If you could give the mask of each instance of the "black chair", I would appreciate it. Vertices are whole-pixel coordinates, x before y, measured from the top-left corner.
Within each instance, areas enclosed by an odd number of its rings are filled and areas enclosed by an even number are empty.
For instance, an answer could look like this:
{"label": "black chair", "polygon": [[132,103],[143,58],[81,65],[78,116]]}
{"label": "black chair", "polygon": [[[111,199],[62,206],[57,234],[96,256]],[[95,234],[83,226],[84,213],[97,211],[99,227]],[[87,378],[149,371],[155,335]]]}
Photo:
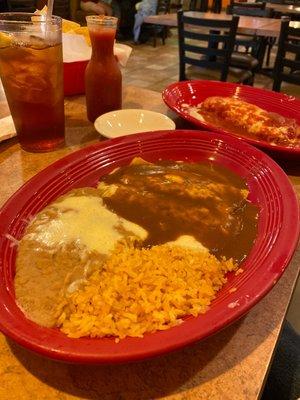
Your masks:
{"label": "black chair", "polygon": [[227,7],[226,11],[228,14],[232,14],[233,12],[233,8],[237,8],[236,7],[246,10],[252,9],[257,10],[265,10],[266,6],[266,2],[257,2],[253,3],[241,2],[236,2],[232,0],[231,0],[229,5]]}
{"label": "black chair", "polygon": [[[298,85],[300,85],[300,28],[294,28],[289,26],[290,22],[289,18],[283,17],[281,24],[281,29],[278,44],[278,49],[274,69],[274,74],[273,91],[280,91],[282,82],[283,81]],[[287,54],[288,52],[291,56],[287,59]]]}
{"label": "black chair", "polygon": [[[296,21],[300,21],[300,14],[296,11],[291,10],[287,10],[284,12],[276,10],[274,12],[274,18],[279,19],[280,19],[283,17],[289,17],[291,20]],[[285,5],[287,5],[286,3]],[[295,5],[294,3],[293,5]]]}
{"label": "black chair", "polygon": [[9,8],[7,0],[0,0],[0,12],[8,12],[9,10]]}
{"label": "black chair", "polygon": [[[269,65],[270,55],[272,47],[275,43],[274,38],[260,37],[256,35],[240,34],[236,38],[235,44],[238,50],[239,46],[244,46],[246,50],[246,53],[249,53],[258,60],[258,64],[257,71],[262,67],[266,51],[267,49],[267,65]],[[236,6],[230,7],[230,5],[227,9],[227,14],[231,14],[235,15],[244,16],[271,18],[273,17],[273,8],[262,9],[261,6],[257,8],[253,7],[244,7]]]}
{"label": "black chair", "polygon": [[211,11],[214,13],[221,13],[222,9],[222,0],[212,0]]}
{"label": "black chair", "polygon": [[35,11],[35,1],[33,0],[8,0],[7,2],[8,10],[11,12],[26,12],[31,13]]}
{"label": "black chair", "polygon": [[250,8],[246,7],[234,6],[232,7],[228,6],[227,10],[227,14],[232,14],[242,16],[249,16],[258,17],[271,18],[273,15],[273,9],[271,8],[264,9],[260,8],[252,7]]}
{"label": "black chair", "polygon": [[69,0],[55,0],[53,6],[53,14],[61,17],[65,19],[70,19],[70,4]]}
{"label": "black chair", "polygon": [[268,0],[268,3],[273,4],[291,5],[295,5],[297,3],[293,0]]}
{"label": "black chair", "polygon": [[192,11],[207,12],[208,10],[208,0],[190,0],[189,3],[189,10]]}
{"label": "black chair", "polygon": [[[153,46],[156,47],[158,34],[159,35],[161,36],[163,45],[165,44],[165,42],[168,32],[168,27],[166,26],[151,24],[149,27],[152,32],[153,40]],[[166,14],[170,12],[170,5],[171,1],[169,0],[159,0],[157,6],[156,14],[158,15],[162,14]]]}
{"label": "black chair", "polygon": [[[221,20],[197,18],[188,17],[180,10],[178,14],[179,63],[179,81],[186,80],[186,65],[190,65],[210,69],[216,69],[220,70],[220,81],[226,81],[230,70],[230,64],[233,51],[239,18],[235,16],[230,20]],[[253,75],[251,70],[239,70],[238,82],[253,84]],[[205,33],[202,32],[206,29]]]}
{"label": "black chair", "polygon": [[170,12],[172,13],[176,12],[181,9],[183,9],[183,1],[181,0],[171,0],[170,5]]}

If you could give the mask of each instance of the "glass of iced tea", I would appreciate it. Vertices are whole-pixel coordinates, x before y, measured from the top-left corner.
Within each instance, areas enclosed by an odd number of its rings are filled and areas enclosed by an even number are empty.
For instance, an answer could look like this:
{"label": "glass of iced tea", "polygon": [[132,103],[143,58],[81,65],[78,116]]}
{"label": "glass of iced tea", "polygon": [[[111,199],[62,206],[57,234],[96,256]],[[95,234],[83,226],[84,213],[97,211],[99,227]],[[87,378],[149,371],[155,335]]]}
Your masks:
{"label": "glass of iced tea", "polygon": [[50,20],[46,20],[46,16],[26,13],[0,13],[0,75],[20,144],[23,149],[29,151],[50,151],[64,144],[64,110],[63,77],[62,44],[61,18],[54,16]]}

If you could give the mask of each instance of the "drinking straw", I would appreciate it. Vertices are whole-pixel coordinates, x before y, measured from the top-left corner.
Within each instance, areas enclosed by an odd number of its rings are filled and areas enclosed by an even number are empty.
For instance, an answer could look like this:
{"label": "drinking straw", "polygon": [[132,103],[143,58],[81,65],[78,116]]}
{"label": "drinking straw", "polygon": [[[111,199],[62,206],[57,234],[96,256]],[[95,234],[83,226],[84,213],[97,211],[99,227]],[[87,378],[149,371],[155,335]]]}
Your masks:
{"label": "drinking straw", "polygon": [[46,18],[47,22],[50,22],[52,17],[53,9],[54,0],[48,0],[47,3],[47,11]]}
{"label": "drinking straw", "polygon": [[47,2],[47,6],[46,23],[46,39],[47,41],[51,25],[51,21],[52,17],[53,9],[54,0],[48,0]]}

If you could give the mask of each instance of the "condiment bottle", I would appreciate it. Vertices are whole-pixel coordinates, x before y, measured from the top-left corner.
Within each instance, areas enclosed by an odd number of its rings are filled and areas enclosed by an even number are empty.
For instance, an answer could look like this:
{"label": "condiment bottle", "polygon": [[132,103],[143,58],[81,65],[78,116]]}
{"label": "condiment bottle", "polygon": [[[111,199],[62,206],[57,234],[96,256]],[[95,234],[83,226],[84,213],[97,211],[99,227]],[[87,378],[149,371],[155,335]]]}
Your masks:
{"label": "condiment bottle", "polygon": [[107,112],[122,108],[122,76],[116,59],[113,52],[113,49],[118,19],[113,17],[101,16],[88,16],[86,17],[92,48],[92,55],[85,72],[85,84],[87,112],[88,119],[92,122],[99,116]]}

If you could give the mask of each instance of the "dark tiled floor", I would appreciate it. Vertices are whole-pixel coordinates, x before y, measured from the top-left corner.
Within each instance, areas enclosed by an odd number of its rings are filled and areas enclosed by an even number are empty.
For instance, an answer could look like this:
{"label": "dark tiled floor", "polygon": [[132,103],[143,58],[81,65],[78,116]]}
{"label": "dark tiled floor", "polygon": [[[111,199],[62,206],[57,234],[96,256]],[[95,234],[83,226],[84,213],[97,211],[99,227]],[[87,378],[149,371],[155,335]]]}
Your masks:
{"label": "dark tiled floor", "polygon": [[[123,71],[124,84],[130,84],[141,87],[160,92],[167,86],[173,82],[178,81],[178,48],[176,35],[173,30],[172,36],[167,39],[166,45],[162,45],[160,39],[158,39],[157,48],[153,47],[152,42],[140,45],[133,45],[133,51],[126,67]],[[298,331],[300,334],[300,317],[299,313],[300,307],[300,284],[298,282],[288,314],[288,319]],[[268,89],[272,89],[272,79],[260,74],[256,74],[254,86]],[[282,88],[282,92],[300,97],[300,87],[283,83]],[[216,79],[216,72],[203,70],[203,79]],[[273,64],[275,55],[273,52],[271,62]],[[128,41],[127,44],[132,45]]]}

